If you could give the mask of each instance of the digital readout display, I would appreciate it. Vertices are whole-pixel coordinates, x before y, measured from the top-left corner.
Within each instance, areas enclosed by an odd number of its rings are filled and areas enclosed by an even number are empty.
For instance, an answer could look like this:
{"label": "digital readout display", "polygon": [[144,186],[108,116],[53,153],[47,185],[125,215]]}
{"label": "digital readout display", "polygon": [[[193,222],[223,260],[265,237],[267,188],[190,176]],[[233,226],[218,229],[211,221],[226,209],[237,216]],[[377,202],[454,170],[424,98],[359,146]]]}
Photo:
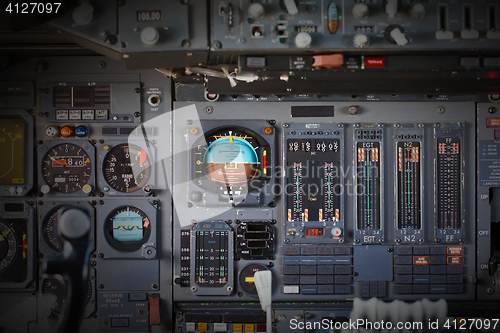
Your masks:
{"label": "digital readout display", "polygon": [[306,237],[320,237],[324,236],[324,228],[305,228],[305,233]]}

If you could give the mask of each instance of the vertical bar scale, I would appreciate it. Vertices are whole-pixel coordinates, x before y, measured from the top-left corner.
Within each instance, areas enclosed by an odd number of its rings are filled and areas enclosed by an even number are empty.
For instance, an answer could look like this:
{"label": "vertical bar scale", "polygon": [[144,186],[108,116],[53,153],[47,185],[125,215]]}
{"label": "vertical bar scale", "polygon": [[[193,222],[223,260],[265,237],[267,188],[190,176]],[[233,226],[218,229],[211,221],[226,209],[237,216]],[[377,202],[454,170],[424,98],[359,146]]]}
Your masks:
{"label": "vertical bar scale", "polygon": [[435,162],[435,199],[436,241],[450,243],[461,243],[464,241],[463,227],[463,209],[462,194],[464,189],[463,176],[463,166],[464,166],[462,153],[463,135],[463,123],[442,123],[436,125],[434,133],[436,157]]}
{"label": "vertical bar scale", "polygon": [[343,152],[343,125],[330,123],[312,124],[297,123],[287,125],[284,135],[285,148],[283,158],[283,164],[286,168],[286,173],[284,219],[285,234],[284,243],[342,243],[344,239],[343,206]]}
{"label": "vertical bar scale", "polygon": [[223,221],[206,221],[200,222],[195,225],[191,234],[191,270],[190,279],[191,291],[196,295],[228,295],[232,293],[234,289],[233,265],[233,253],[234,249],[233,232],[231,228]]}
{"label": "vertical bar scale", "polygon": [[395,194],[396,198],[395,213],[395,242],[400,243],[415,243],[424,241],[422,220],[423,214],[423,174],[422,176],[423,168],[423,124],[419,124],[417,129],[413,124],[404,124],[406,128],[395,129],[395,137],[396,141],[395,152],[396,156],[395,161]]}
{"label": "vertical bar scale", "polygon": [[384,241],[383,220],[383,132],[383,128],[382,124],[366,124],[358,124],[354,132],[354,157],[355,161],[354,180],[356,195],[354,215],[356,218],[354,244],[361,244],[380,243]]}

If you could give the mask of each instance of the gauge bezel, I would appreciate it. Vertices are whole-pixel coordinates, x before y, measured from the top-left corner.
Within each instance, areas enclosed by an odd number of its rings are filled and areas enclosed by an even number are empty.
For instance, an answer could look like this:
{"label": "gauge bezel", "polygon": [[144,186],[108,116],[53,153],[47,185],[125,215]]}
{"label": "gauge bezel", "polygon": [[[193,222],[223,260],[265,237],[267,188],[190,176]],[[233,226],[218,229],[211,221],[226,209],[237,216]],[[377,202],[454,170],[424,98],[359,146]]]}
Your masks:
{"label": "gauge bezel", "polygon": [[[26,278],[20,281],[18,277],[13,278],[10,280],[0,281],[0,291],[31,290],[35,290],[35,284],[32,283],[34,278],[34,254],[36,246],[35,243],[34,224],[35,214],[34,208],[27,202],[22,200],[7,199],[0,203],[0,220],[4,223],[9,224],[5,221],[15,220],[13,227],[15,230],[19,248],[13,263],[2,272],[2,275],[6,276],[11,269],[19,270],[21,265],[24,270],[26,270]],[[24,204],[24,210],[20,212],[6,211],[6,204]],[[20,230],[25,230],[27,248],[26,251],[26,256],[23,261],[21,245],[23,245],[22,236],[18,234]]]}
{"label": "gauge bezel", "polygon": [[121,212],[126,208],[140,215],[142,219],[147,218],[149,221],[149,217],[140,208],[133,206],[120,206],[109,213],[104,223],[104,234],[109,244],[113,247],[119,251],[124,252],[133,252],[139,250],[143,245],[149,241],[151,234],[151,221],[149,226],[145,229],[143,229],[143,239],[136,241],[119,241],[114,238],[111,231],[114,217]]}
{"label": "gauge bezel", "polygon": [[[194,204],[200,206],[231,206],[235,205],[244,206],[265,206],[275,199],[272,189],[276,181],[274,173],[276,162],[276,133],[277,129],[267,121],[259,120],[237,120],[217,121],[203,120],[198,123],[193,123],[187,127],[188,159],[189,170],[187,175],[188,179],[188,198],[201,198],[198,200],[192,199]],[[264,163],[259,164],[259,170],[255,178],[249,181],[243,189],[242,194],[238,195],[229,195],[224,192],[224,185],[219,184],[211,180],[203,173],[201,178],[197,172],[200,167],[197,167],[197,161],[199,157],[198,145],[204,146],[208,147],[206,139],[218,132],[226,131],[231,130],[251,135],[253,139],[260,147],[258,154],[260,162],[262,162],[262,152],[265,148],[267,156],[267,174],[263,173]],[[265,128],[271,128],[270,134],[265,133]],[[201,193],[201,195],[190,195],[195,194]],[[207,150],[203,149],[203,153]]]}
{"label": "gauge bezel", "polygon": [[89,241],[92,245],[92,251],[95,247],[95,230],[94,226],[95,214],[95,210],[93,206],[87,202],[81,201],[68,202],[58,201],[47,201],[42,205],[38,206],[38,218],[39,224],[38,229],[39,245],[39,251],[46,257],[54,257],[59,256],[61,252],[53,249],[48,243],[48,241],[44,235],[43,229],[47,219],[52,214],[63,206],[80,209],[86,212],[90,218],[91,224],[89,239]]}
{"label": "gauge bezel", "polygon": [[[155,147],[148,141],[123,141],[106,141],[99,149],[99,187],[101,192],[105,193],[105,195],[116,196],[141,196],[141,197],[150,195],[152,193],[147,193],[143,190],[145,186],[150,186],[154,189],[156,184],[155,153]],[[151,164],[151,174],[148,181],[144,186],[133,192],[125,193],[127,192],[121,192],[113,188],[105,179],[103,170],[108,153],[115,147],[124,144],[133,144],[147,151]],[[109,191],[104,191],[104,187],[108,187]],[[109,146],[107,150],[103,147]]]}
{"label": "gauge bezel", "polygon": [[[97,225],[99,232],[97,239],[97,251],[103,254],[103,258],[107,259],[120,258],[132,258],[153,259],[157,257],[157,234],[158,220],[157,207],[158,203],[154,204],[148,201],[130,200],[121,200],[118,202],[108,201],[99,206],[98,212]],[[123,244],[126,242],[121,242],[114,240],[113,236],[106,230],[110,223],[112,223],[111,217],[115,215],[117,211],[126,207],[137,208],[143,212],[148,218],[150,222],[149,234],[140,241],[134,241],[133,248],[130,247],[131,244]],[[153,253],[147,253],[150,249]]]}
{"label": "gauge bezel", "polygon": [[61,144],[70,144],[74,145],[83,149],[88,156],[90,160],[91,166],[91,175],[88,182],[85,185],[87,184],[91,186],[93,191],[95,188],[95,166],[96,168],[95,150],[94,146],[87,140],[46,140],[38,149],[38,178],[39,190],[44,184],[50,187],[50,190],[47,196],[52,197],[57,197],[84,196],[88,196],[92,191],[89,193],[84,193],[83,188],[75,192],[71,193],[62,193],[54,190],[45,182],[43,178],[43,173],[42,169],[43,163],[45,156],[50,149]]}
{"label": "gauge bezel", "polygon": [[[30,171],[31,167],[34,163],[34,121],[32,116],[24,110],[1,110],[0,119],[14,119],[16,118],[24,120],[25,124],[25,134],[24,155],[25,159],[24,168],[24,176],[25,180],[24,184],[15,185],[9,184],[0,184],[0,196],[6,196],[10,197],[19,196],[25,196],[32,188],[34,184],[34,172]],[[15,187],[16,191],[12,195],[9,191],[10,187]],[[21,189],[19,193],[16,190]]]}

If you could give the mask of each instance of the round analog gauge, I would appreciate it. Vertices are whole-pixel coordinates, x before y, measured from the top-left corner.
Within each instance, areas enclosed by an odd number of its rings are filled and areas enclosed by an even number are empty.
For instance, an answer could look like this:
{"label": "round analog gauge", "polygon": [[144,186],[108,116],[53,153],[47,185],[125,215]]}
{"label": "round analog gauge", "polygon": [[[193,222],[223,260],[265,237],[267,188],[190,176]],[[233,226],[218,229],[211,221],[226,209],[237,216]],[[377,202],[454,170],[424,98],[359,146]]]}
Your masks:
{"label": "round analog gauge", "polygon": [[[45,297],[52,298],[51,303],[51,309],[56,313],[60,314],[62,310],[63,305],[66,301],[66,289],[59,279],[52,277],[49,278],[45,278],[42,283],[42,293]],[[90,302],[92,295],[92,285],[89,279],[87,282],[87,289],[85,295],[85,307]]]}
{"label": "round analog gauge", "polygon": [[111,188],[119,192],[128,193],[134,192],[146,186],[150,178],[152,171],[152,163],[147,151],[136,145],[132,144],[121,144],[112,148],[106,155],[103,162],[103,172],[104,178]]}
{"label": "round analog gauge", "polygon": [[76,192],[82,189],[90,180],[92,171],[90,157],[81,147],[73,144],[60,144],[49,149],[42,161],[42,176],[47,185],[57,192],[68,194]]}
{"label": "round analog gauge", "polygon": [[149,239],[151,234],[151,224],[147,215],[140,208],[129,206],[125,206],[114,210],[108,216],[105,221],[104,230],[106,238],[109,244],[116,249],[123,252],[131,252],[139,250]]}
{"label": "round analog gauge", "polygon": [[14,230],[6,224],[0,221],[0,272],[1,272],[8,268],[14,261],[16,257],[18,246],[17,239]]}
{"label": "round analog gauge", "polygon": [[252,191],[265,185],[269,181],[268,172],[268,158],[269,148],[266,141],[261,137],[252,131],[244,128],[235,127],[233,128],[220,128],[210,132],[205,136],[206,146],[196,143],[194,151],[195,156],[194,161],[194,172],[193,176],[199,186],[204,187],[204,180],[208,180],[216,185],[225,188],[243,187],[252,184],[248,191]]}
{"label": "round analog gauge", "polygon": [[239,272],[238,281],[240,287],[246,294],[250,296],[257,297],[258,295],[257,290],[255,286],[254,274],[258,271],[269,270],[265,265],[259,264],[253,263],[255,264],[250,264],[246,266]]}
{"label": "round analog gauge", "polygon": [[57,224],[58,226],[58,217],[60,208],[56,208],[47,215],[43,221],[42,226],[42,236],[46,243],[51,249],[55,251],[60,252],[62,244],[59,238],[58,233]]}

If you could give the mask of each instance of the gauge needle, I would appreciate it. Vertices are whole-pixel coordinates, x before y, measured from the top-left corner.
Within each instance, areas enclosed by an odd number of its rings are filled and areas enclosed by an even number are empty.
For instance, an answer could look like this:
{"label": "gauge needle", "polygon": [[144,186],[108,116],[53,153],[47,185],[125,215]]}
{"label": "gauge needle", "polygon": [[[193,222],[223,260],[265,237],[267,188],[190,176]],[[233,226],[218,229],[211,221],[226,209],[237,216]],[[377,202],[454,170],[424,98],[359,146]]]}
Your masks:
{"label": "gauge needle", "polygon": [[0,242],[4,241],[7,237],[7,235],[10,231],[10,230],[5,233],[3,232],[0,233],[1,235],[1,237]]}

